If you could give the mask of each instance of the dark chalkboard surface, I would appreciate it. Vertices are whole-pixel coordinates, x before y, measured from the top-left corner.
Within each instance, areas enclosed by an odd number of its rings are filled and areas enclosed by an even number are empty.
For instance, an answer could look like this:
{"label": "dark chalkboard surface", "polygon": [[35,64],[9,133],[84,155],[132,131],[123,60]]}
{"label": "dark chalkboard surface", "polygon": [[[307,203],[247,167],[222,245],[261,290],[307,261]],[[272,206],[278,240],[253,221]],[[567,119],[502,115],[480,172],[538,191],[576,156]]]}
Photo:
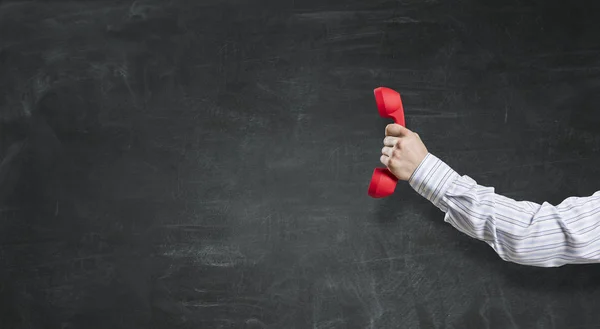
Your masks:
{"label": "dark chalkboard surface", "polygon": [[600,323],[600,266],[569,265],[558,268],[535,268],[502,261],[487,244],[467,237],[443,221],[444,214],[401,181],[393,197],[372,199],[366,193],[373,169],[382,166],[379,160],[386,121],[377,112],[372,89],[383,85],[401,92],[408,128],[420,134],[428,149],[458,172],[515,200],[558,203],[570,196],[589,196],[600,188],[600,71],[599,17],[592,1],[293,1],[240,1],[40,1],[0,2],[0,328],[114,328],[594,328]]}

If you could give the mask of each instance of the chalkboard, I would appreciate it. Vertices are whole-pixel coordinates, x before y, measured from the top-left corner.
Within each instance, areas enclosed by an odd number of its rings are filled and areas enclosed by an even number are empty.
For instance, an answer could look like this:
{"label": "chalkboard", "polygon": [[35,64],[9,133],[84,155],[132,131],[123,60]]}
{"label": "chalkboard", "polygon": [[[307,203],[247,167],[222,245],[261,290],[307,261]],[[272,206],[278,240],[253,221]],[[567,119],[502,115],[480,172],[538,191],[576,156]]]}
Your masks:
{"label": "chalkboard", "polygon": [[515,200],[557,204],[568,197],[592,195],[600,187],[600,121],[598,20],[593,1],[332,1],[190,1],[105,1],[0,1],[0,293],[1,328],[169,328],[592,328],[600,324],[600,268],[595,264],[540,268],[502,261],[487,244],[467,237],[443,221],[444,213],[401,181],[392,197],[373,199],[366,194],[373,168],[383,166],[379,161],[387,120],[378,116],[372,89],[383,85],[401,93],[408,128],[419,133],[428,150],[460,173]]}

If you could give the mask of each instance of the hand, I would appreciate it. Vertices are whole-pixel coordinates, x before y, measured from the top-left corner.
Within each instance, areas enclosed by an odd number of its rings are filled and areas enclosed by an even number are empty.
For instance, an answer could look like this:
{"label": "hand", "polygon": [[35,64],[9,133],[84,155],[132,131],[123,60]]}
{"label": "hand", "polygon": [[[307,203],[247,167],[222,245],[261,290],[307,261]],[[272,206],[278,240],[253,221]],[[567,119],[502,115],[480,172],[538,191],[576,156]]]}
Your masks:
{"label": "hand", "polygon": [[396,176],[399,180],[408,181],[416,169],[428,153],[427,149],[421,140],[418,134],[399,124],[388,124],[385,130],[384,146],[382,150],[382,154],[380,161],[387,167],[390,172]]}

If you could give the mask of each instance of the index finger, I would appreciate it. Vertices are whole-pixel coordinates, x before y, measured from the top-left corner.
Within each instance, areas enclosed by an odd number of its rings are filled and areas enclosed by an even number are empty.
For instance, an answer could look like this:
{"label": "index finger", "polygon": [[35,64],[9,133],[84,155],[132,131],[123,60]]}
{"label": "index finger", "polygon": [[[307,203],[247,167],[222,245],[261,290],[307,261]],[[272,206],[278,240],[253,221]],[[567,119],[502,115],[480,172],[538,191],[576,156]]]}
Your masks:
{"label": "index finger", "polygon": [[407,128],[401,125],[397,124],[393,123],[395,124],[388,124],[385,129],[385,134],[386,136],[390,136],[401,137],[406,135],[409,131]]}

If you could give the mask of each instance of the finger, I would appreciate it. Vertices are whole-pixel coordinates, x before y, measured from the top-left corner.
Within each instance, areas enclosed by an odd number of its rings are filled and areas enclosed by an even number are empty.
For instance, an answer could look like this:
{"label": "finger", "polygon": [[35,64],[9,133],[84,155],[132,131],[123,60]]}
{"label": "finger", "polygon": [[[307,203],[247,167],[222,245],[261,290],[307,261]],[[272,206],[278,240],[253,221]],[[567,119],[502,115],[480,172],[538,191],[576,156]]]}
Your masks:
{"label": "finger", "polygon": [[383,154],[380,158],[380,162],[387,167],[388,165],[388,163],[390,158],[384,155]]}
{"label": "finger", "polygon": [[392,147],[396,145],[399,139],[399,138],[391,136],[386,136],[384,139],[383,144],[386,146]]}
{"label": "finger", "polygon": [[407,135],[410,131],[410,130],[403,126],[398,124],[390,124],[386,126],[385,133],[386,136],[390,136],[401,137]]}
{"label": "finger", "polygon": [[382,148],[382,154],[386,156],[390,157],[392,156],[393,148],[391,147],[387,147],[387,146]]}

